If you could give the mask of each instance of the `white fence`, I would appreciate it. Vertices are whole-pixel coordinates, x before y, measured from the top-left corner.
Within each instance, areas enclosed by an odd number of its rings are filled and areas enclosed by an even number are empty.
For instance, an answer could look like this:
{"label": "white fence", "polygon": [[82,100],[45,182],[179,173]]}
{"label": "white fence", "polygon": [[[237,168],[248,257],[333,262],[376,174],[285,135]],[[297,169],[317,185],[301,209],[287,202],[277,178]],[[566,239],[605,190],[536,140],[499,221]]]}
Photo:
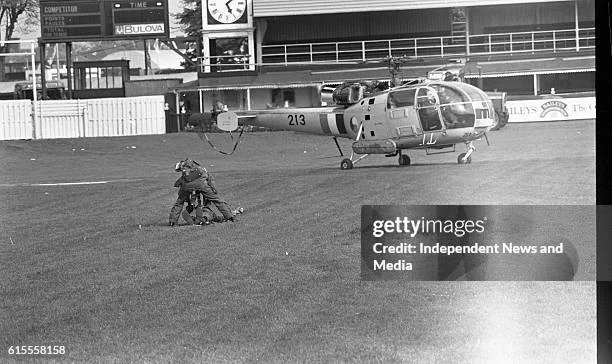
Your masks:
{"label": "white fence", "polygon": [[38,101],[36,105],[37,113],[36,119],[33,123],[32,101],[24,100],[4,101],[0,102],[0,140],[23,139],[75,138],[84,137],[119,136],[153,134],[165,134],[164,96],[144,96],[142,97],[95,99],[79,100],[52,100]]}
{"label": "white fence", "polygon": [[0,140],[31,139],[33,136],[32,109],[32,102],[28,100],[13,100],[9,101],[0,101]]}
{"label": "white fence", "polygon": [[136,97],[117,99],[100,99],[90,100],[87,109],[87,122],[85,126],[85,132],[87,136],[117,136],[151,134],[163,134],[166,130],[165,123],[164,96],[146,96],[144,97]]}
{"label": "white fence", "polygon": [[38,101],[36,106],[38,113],[34,130],[36,139],[61,138],[74,138],[86,136],[84,132],[84,128],[85,120],[84,116],[85,102],[78,100],[46,100],[44,101]]}

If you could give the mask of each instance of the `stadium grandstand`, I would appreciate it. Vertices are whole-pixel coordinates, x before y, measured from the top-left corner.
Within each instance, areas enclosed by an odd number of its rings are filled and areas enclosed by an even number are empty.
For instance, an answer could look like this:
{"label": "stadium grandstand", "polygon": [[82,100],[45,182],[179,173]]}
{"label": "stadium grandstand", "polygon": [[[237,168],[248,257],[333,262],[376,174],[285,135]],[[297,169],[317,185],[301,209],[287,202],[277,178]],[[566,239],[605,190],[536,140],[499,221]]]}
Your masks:
{"label": "stadium grandstand", "polygon": [[407,1],[373,0],[352,0],[295,2],[287,0],[248,0],[241,16],[230,19],[219,17],[205,0],[203,4],[203,47],[198,80],[184,84],[174,90],[176,97],[188,101],[195,113],[209,111],[216,100],[223,100],[230,108],[243,109],[290,106],[317,106],[321,104],[321,91],[329,85],[336,85],[347,79],[390,81],[388,58],[401,59],[400,76],[404,81],[425,76],[433,69],[460,63],[464,80],[489,91],[507,91],[509,98],[533,97],[552,93],[561,94],[595,93],[595,0],[457,0],[453,1],[431,0]]}

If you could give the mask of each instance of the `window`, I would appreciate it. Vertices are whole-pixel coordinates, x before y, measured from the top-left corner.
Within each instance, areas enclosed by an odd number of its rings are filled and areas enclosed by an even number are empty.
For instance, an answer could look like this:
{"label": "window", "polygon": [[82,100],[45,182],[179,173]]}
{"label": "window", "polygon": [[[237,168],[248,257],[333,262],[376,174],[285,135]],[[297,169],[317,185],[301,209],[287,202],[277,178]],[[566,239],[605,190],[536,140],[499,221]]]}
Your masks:
{"label": "window", "polygon": [[271,92],[271,97],[272,101],[268,106],[269,108],[286,107],[295,106],[295,91],[292,89],[273,89]]}
{"label": "window", "polygon": [[294,106],[295,104],[295,93],[293,89],[288,89],[283,91],[283,96],[284,104],[290,106]]}
{"label": "window", "polygon": [[248,39],[245,37],[240,37],[236,38],[219,38],[210,40],[211,58],[211,64],[219,65],[215,69],[222,72],[224,71],[241,70],[249,69],[249,54]]}
{"label": "window", "polygon": [[469,127],[473,127],[475,122],[475,112],[473,107],[471,103],[458,103],[460,104],[442,105],[440,109],[443,121],[447,129],[452,129]]}
{"label": "window", "polygon": [[417,95],[417,105],[419,108],[433,106],[437,104],[437,99],[435,95],[435,93],[432,89],[424,87],[419,89]]}
{"label": "window", "polygon": [[388,97],[387,104],[387,108],[395,108],[399,107],[414,106],[415,89],[410,89],[408,90],[404,90],[391,92]]}
{"label": "window", "polygon": [[[443,121],[447,129],[452,129],[470,127],[474,126],[475,118],[474,109],[468,95],[458,88],[444,85],[432,85],[431,87],[436,91],[440,102],[440,110]],[[480,93],[475,93],[476,97],[481,97]],[[467,88],[471,90],[473,88]],[[466,87],[463,88],[465,91]]]}
{"label": "window", "polygon": [[477,88],[468,84],[462,84],[462,88],[468,95],[473,101],[484,101],[488,99],[488,98],[484,92]]}
{"label": "window", "polygon": [[435,85],[431,87],[433,87],[438,94],[439,99],[441,104],[468,102],[469,101],[468,97],[464,93],[459,90],[447,86]]}
{"label": "window", "polygon": [[442,124],[440,119],[438,102],[435,91],[428,87],[423,87],[418,90],[417,97],[418,114],[424,132],[438,130],[442,128]]}
{"label": "window", "polygon": [[75,68],[78,82],[75,83],[75,89],[98,89],[123,88],[122,66],[110,66],[108,67],[95,67]]}

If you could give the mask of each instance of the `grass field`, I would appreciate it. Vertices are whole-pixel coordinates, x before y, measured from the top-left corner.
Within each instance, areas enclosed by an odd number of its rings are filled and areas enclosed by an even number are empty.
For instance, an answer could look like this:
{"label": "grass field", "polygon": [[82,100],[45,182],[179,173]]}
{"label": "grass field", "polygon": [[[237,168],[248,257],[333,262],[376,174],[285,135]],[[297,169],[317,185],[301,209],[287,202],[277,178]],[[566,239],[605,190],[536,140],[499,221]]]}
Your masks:
{"label": "grass field", "polygon": [[[0,314],[0,360],[76,362],[420,362],[479,363],[522,362],[595,362],[596,344],[595,281],[556,282],[360,282],[360,206],[364,204],[498,204],[595,205],[595,125],[594,121],[511,125],[490,135],[491,147],[479,142],[471,165],[456,165],[457,153],[426,156],[423,151],[411,152],[413,166],[399,167],[395,158],[371,156],[348,171],[340,171],[338,151],[330,138],[283,132],[248,134],[234,155],[227,157],[214,152],[193,133],[116,138],[9,141],[0,143],[0,264],[2,300]],[[169,210],[176,197],[174,162],[188,156],[200,162],[215,174],[220,191],[231,205],[245,207],[237,222],[207,226],[166,227]],[[11,345],[65,345],[65,356],[8,356],[7,351]],[[594,279],[594,246],[585,248],[577,278]],[[227,146],[230,139],[216,134],[212,140]],[[347,140],[341,144],[347,154],[350,144]],[[64,185],[77,182],[98,182],[94,184]]]}

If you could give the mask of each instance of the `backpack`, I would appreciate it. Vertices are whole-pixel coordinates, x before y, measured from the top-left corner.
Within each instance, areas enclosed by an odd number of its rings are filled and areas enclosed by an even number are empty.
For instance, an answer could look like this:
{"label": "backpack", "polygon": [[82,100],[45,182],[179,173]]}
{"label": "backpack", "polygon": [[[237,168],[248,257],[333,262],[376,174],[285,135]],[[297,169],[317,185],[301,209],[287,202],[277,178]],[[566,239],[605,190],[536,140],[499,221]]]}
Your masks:
{"label": "backpack", "polygon": [[179,162],[179,168],[182,174],[183,179],[187,182],[193,181],[206,175],[207,173],[206,169],[202,167],[195,161],[189,159],[185,159],[184,161]]}

